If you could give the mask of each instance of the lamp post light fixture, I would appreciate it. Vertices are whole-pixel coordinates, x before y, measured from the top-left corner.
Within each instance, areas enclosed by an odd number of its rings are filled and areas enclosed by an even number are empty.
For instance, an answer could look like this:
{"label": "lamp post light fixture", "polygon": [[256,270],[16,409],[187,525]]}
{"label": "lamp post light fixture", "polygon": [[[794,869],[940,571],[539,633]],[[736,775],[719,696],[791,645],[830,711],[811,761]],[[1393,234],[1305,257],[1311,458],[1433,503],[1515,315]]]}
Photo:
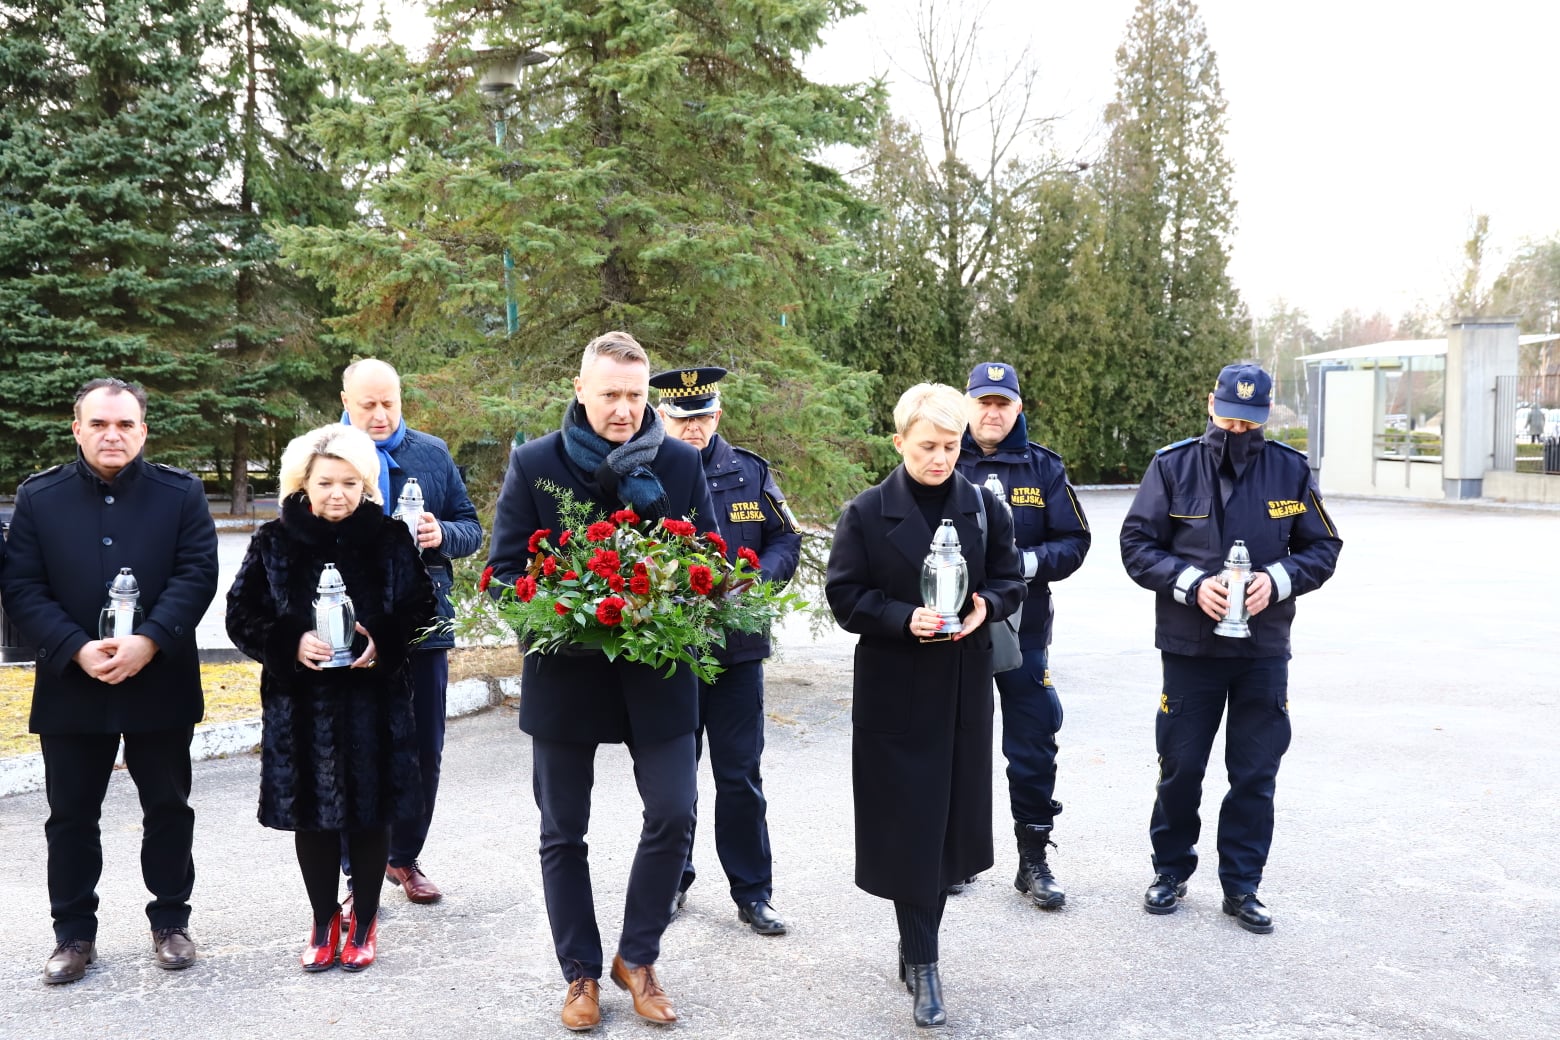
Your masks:
{"label": "lamp post light fixture", "polygon": [[[502,107],[504,100],[518,88],[525,68],[547,62],[552,57],[541,50],[529,50],[518,52],[492,48],[476,51],[476,68],[478,72],[478,90],[500,106],[494,122],[495,146],[502,149],[505,138],[505,120]],[[506,334],[513,336],[518,330],[518,307],[513,295],[514,263],[510,250],[506,247],[503,254]]]}

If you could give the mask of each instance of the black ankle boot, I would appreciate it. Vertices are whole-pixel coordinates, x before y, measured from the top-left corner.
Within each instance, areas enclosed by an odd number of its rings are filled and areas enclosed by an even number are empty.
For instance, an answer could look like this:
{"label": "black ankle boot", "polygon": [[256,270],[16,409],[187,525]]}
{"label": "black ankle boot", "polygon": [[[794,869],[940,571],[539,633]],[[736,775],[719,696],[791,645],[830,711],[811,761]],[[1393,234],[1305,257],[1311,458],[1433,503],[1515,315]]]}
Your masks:
{"label": "black ankle boot", "polygon": [[946,1023],[946,1014],[943,1004],[938,963],[933,962],[926,964],[906,964],[906,985],[913,998],[913,1013],[915,1024],[919,1027],[941,1026]]}
{"label": "black ankle boot", "polygon": [[1014,883],[1015,888],[1029,897],[1035,906],[1045,909],[1057,909],[1065,905],[1065,893],[1055,880],[1047,861],[1047,846],[1055,844],[1050,841],[1051,825],[1029,825],[1017,823],[1015,827],[1019,856],[1018,870]]}

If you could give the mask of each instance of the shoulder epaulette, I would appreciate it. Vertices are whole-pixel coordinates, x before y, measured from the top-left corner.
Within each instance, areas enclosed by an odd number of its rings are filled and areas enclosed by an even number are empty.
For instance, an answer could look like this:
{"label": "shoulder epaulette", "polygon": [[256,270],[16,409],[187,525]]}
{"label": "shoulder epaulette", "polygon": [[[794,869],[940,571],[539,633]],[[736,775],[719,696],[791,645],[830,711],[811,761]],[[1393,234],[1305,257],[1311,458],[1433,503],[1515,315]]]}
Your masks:
{"label": "shoulder epaulette", "polygon": [[67,464],[59,464],[30,475],[21,482],[24,485],[34,480],[54,474],[58,473],[66,468]]}
{"label": "shoulder epaulette", "polygon": [[1033,442],[1029,442],[1029,447],[1033,450],[1043,454],[1059,462],[1063,461],[1059,453],[1043,445]]}
{"label": "shoulder epaulette", "polygon": [[1201,437],[1191,437],[1169,444],[1157,450],[1156,454],[1163,453],[1182,448],[1200,441]]}
{"label": "shoulder epaulette", "polygon": [[1308,453],[1301,449],[1295,447],[1282,441],[1274,440],[1268,440],[1268,445],[1282,448],[1308,459]]}
{"label": "shoulder epaulette", "polygon": [[769,464],[767,459],[757,453],[745,448],[735,445],[731,445],[734,452],[754,459],[761,463],[767,467]]}
{"label": "shoulder epaulette", "polygon": [[185,477],[194,480],[198,480],[193,473],[187,470],[164,463],[150,463],[153,468],[175,475]]}

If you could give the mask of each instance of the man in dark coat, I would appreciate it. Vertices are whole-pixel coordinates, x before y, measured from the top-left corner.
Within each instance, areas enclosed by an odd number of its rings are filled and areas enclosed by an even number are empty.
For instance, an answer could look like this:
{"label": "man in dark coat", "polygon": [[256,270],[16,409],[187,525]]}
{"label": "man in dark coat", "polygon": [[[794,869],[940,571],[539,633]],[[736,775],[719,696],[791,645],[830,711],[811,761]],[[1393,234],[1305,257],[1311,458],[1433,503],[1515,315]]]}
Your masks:
{"label": "man in dark coat", "polygon": [[[79,448],[76,461],[29,477],[18,490],[1,586],[8,615],[38,648],[30,730],[40,735],[50,815],[46,825],[49,891],[57,945],[45,967],[45,982],[60,984],[79,980],[95,957],[97,884],[102,868],[99,816],[122,738],[125,762],[143,807],[142,873],[153,899],[147,906],[157,965],[176,970],[191,965],[197,952],[188,932],[193,881],[190,743],[204,709],[195,637],[197,625],[216,592],[218,571],[216,530],[199,481],[187,472],[144,460],[146,391],[116,379],[95,379],[77,393],[72,430]],[[134,633],[98,638],[109,583],[127,568],[139,589]]]}
{"label": "man in dark coat", "polygon": [[[1271,406],[1272,378],[1256,364],[1226,365],[1208,399],[1209,423],[1203,435],[1161,448],[1148,467],[1121,529],[1120,548],[1126,571],[1139,584],[1156,592],[1155,646],[1161,650],[1164,680],[1155,729],[1160,771],[1150,829],[1155,877],[1144,896],[1145,911],[1157,915],[1175,912],[1198,863],[1199,808],[1208,757],[1222,717],[1228,712],[1225,739],[1230,788],[1222,804],[1218,827],[1219,877],[1224,892],[1223,911],[1254,934],[1273,931],[1272,917],[1256,896],[1273,837],[1275,778],[1291,737],[1287,680],[1295,597],[1320,587],[1333,574],[1342,542],[1325,508],[1304,454],[1261,434]],[[1250,576],[1243,593],[1250,633],[1242,637],[1215,631],[1236,598],[1220,573],[1235,541],[1243,541],[1250,557]]]}
{"label": "man in dark coat", "polygon": [[[630,992],[636,1014],[662,1024],[677,1017],[653,970],[690,842],[696,790],[697,682],[687,666],[679,666],[669,678],[652,668],[580,647],[524,657],[519,726],[533,741],[533,789],[541,817],[541,866],[548,913],[560,967],[569,985],[561,1017],[568,1029],[587,1030],[599,1023],[599,984],[604,962],[585,845],[597,745],[624,742],[634,760],[635,778],[644,807],[643,828],[625,891],[623,930],[611,967],[613,981]],[[612,331],[588,344],[561,430],[514,448],[496,507],[489,563],[494,581],[512,586],[530,562],[532,534],[540,530],[562,531],[558,500],[537,485],[544,480],[567,490],[604,516],[628,505],[644,518],[691,518],[702,531],[715,530],[714,513],[698,451],[666,435],[656,411],[647,408],[649,365],[644,349],[627,333]]]}
{"label": "man in dark coat", "polygon": [[417,480],[423,500],[415,537],[434,587],[438,611],[428,622],[432,633],[413,647],[409,662],[413,688],[423,803],[420,815],[393,825],[386,879],[401,887],[413,903],[434,903],[443,896],[439,888],[423,872],[418,862],[431,826],[440,777],[447,711],[448,651],[453,647],[452,560],[474,554],[480,548],[483,534],[476,510],[446,443],[439,438],[408,426],[403,418],[399,375],[393,367],[376,359],[360,359],[343,371],[341,396],[345,423],[369,433],[380,454],[379,486],[385,514],[393,514],[409,478]]}
{"label": "man in dark coat", "polygon": [[[768,633],[727,632],[725,645],[713,651],[723,670],[715,683],[699,682],[699,724],[695,746],[707,735],[715,786],[715,846],[741,921],[761,935],[784,935],[787,926],[772,908],[773,872],[760,763],[764,742],[763,662],[772,652]],[[784,584],[795,572],[801,549],[801,534],[765,459],[725,441],[717,432],[722,413],[718,383],[727,370],[714,366],[667,371],[651,377],[650,385],[660,391],[659,411],[670,435],[699,449],[721,533],[732,559],[744,547],[754,553],[764,580]],[[695,877],[691,847],[672,912],[680,908]]]}

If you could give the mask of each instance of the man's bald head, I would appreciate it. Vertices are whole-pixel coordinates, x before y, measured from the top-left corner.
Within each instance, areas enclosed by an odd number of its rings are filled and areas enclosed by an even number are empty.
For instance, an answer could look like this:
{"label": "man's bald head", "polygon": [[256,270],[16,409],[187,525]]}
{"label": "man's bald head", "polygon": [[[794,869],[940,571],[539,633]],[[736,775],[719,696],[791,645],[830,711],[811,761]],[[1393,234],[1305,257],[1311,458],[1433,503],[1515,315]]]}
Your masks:
{"label": "man's bald head", "polygon": [[352,426],[362,430],[378,443],[392,436],[402,423],[400,376],[390,364],[371,358],[353,362],[343,371],[341,399]]}

